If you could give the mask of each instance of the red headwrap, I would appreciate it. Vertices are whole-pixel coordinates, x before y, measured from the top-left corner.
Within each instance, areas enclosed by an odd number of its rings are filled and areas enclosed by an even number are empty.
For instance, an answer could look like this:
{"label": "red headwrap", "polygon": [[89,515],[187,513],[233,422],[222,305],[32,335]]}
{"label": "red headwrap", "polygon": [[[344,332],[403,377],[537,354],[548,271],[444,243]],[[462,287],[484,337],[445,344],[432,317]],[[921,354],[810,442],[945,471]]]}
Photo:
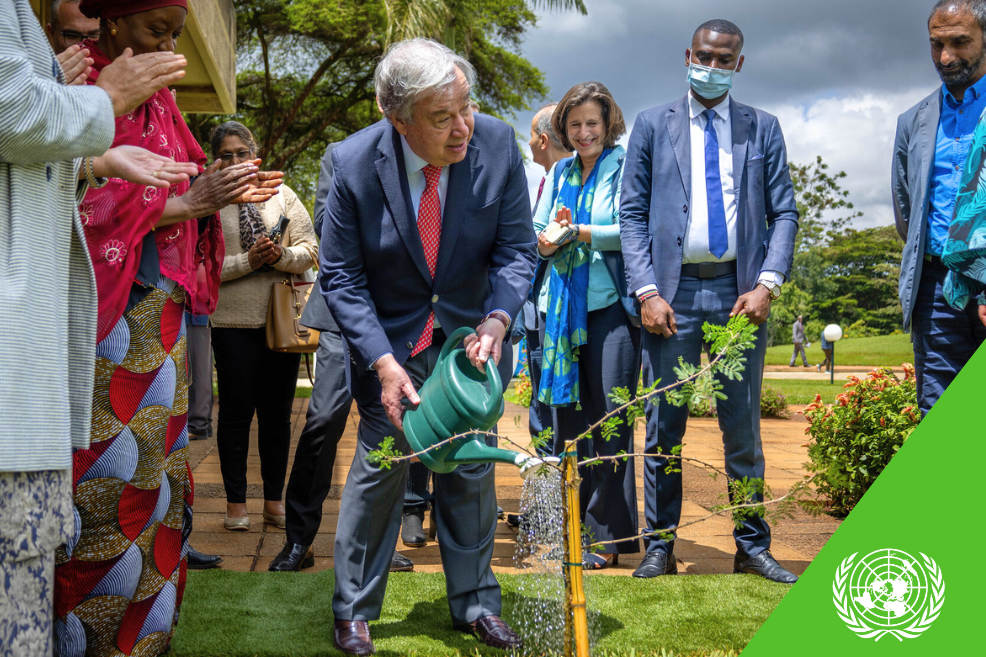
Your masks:
{"label": "red headwrap", "polygon": [[96,18],[115,19],[123,16],[170,6],[179,6],[187,10],[187,0],[80,0],[80,10],[87,18]]}

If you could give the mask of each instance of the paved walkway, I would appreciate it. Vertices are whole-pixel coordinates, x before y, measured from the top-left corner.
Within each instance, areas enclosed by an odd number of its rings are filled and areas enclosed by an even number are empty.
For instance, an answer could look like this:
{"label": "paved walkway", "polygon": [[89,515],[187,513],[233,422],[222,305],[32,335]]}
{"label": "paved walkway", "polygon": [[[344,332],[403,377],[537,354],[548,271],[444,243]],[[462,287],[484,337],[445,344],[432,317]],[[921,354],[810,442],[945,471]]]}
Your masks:
{"label": "paved walkway", "polygon": [[[207,443],[192,443],[198,454],[193,470],[196,487],[194,531],[190,541],[200,551],[223,555],[225,568],[242,571],[265,571],[284,543],[284,531],[262,523],[261,481],[254,423],[248,467],[248,480],[253,496],[246,502],[253,523],[249,532],[228,532],[222,527],[225,510],[219,460],[213,438]],[[731,521],[720,516],[682,529],[675,546],[680,570],[685,573],[731,573],[734,550]],[[763,420],[762,436],[767,465],[766,481],[776,494],[803,479],[802,464],[807,460],[804,433],[805,421],[800,415],[788,420]],[[800,575],[829,536],[839,524],[833,519],[821,522],[806,518],[782,521],[774,530],[773,554],[782,564]],[[339,450],[333,474],[333,490],[323,507],[323,520],[314,546],[316,558],[315,571],[331,568],[341,490],[355,451],[357,417],[355,407]],[[708,508],[725,498],[725,485],[721,478],[713,483],[708,470],[691,465],[684,467],[685,489],[682,523],[709,515]],[[716,420],[692,419],[685,440],[685,455],[718,465],[724,461],[721,437]],[[498,504],[510,513],[518,510],[522,481],[516,468],[505,465],[496,466]],[[493,564],[495,572],[513,572],[514,531],[503,522],[498,523]],[[416,572],[434,572],[442,570],[437,542],[430,541],[425,548],[409,549],[399,543],[397,547],[414,561]],[[519,442],[526,440],[526,409],[509,404],[499,426],[500,432]],[[303,425],[308,399],[296,399],[293,413],[291,459]],[[600,571],[607,574],[630,575],[643,555],[623,555],[618,567]],[[642,464],[638,458],[637,469],[640,526],[644,528]],[[636,434],[636,445],[643,445],[643,427]]]}

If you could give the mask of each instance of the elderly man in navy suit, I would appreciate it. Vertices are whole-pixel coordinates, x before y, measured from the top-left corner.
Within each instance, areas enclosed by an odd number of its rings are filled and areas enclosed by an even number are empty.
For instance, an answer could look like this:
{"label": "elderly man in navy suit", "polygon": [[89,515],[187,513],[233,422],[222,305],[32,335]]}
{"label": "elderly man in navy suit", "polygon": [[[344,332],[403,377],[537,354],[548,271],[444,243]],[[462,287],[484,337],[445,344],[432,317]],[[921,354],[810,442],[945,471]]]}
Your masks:
{"label": "elderly man in navy suit", "polygon": [[[357,450],[343,494],[334,555],[336,587],[333,602],[336,647],[348,654],[367,655],[374,651],[367,621],[379,619],[394,544],[399,531],[407,462],[383,471],[365,459],[389,435],[403,452],[410,451],[401,430],[402,398],[419,404],[417,390],[434,369],[446,333],[463,326],[477,327],[478,334],[465,342],[468,356],[481,369],[497,362],[507,327],[526,299],[534,269],[535,246],[525,172],[512,127],[497,119],[470,111],[469,101],[475,72],[469,63],[435,41],[416,39],[394,45],[376,67],[376,95],[386,119],[348,138],[331,154],[335,176],[327,203],[321,243],[321,290],[342,332],[350,359],[349,383],[360,414]],[[521,640],[501,619],[501,591],[490,567],[497,516],[492,465],[475,463],[435,477],[435,502],[439,547],[446,570],[447,596],[453,625],[495,648],[518,649]]]}
{"label": "elderly man in navy suit", "polygon": [[[643,327],[643,363],[645,383],[675,380],[674,368],[680,358],[698,365],[703,342],[702,323],[725,324],[731,316],[744,312],[758,328],[756,346],[750,351],[742,382],[721,378],[727,398],[718,404],[728,476],[733,480],[763,478],[765,466],[760,436],[760,393],[766,345],[765,321],[791,266],[798,216],[783,138],[776,117],[730,99],[733,76],[743,68],[743,34],[736,25],[722,19],[701,24],[685,54],[691,91],[682,99],[638,114],[627,152],[620,212],[622,244],[629,284],[640,302]],[[646,539],[647,555],[633,575],[646,578],[677,573],[672,537],[681,517],[682,474],[665,472],[666,462],[647,458],[645,469],[645,505],[648,528],[671,531],[671,541],[656,535]],[[733,571],[754,573],[776,582],[793,583],[798,578],[778,564],[769,553],[770,529],[761,517],[751,517],[734,534],[737,547]],[[668,454],[682,442],[689,409],[672,405],[662,397],[658,406],[647,406],[647,452]]]}

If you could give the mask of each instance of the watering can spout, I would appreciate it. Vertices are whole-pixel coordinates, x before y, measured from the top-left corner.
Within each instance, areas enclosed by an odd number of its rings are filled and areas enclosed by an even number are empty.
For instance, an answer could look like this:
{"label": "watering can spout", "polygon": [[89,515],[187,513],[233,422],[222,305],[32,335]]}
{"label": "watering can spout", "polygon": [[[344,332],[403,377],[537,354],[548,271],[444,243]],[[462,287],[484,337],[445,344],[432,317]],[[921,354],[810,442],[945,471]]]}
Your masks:
{"label": "watering can spout", "polygon": [[483,442],[482,438],[477,436],[462,443],[458,446],[446,457],[446,461],[457,464],[480,463],[501,463],[520,466],[530,457],[520,452],[490,446]]}

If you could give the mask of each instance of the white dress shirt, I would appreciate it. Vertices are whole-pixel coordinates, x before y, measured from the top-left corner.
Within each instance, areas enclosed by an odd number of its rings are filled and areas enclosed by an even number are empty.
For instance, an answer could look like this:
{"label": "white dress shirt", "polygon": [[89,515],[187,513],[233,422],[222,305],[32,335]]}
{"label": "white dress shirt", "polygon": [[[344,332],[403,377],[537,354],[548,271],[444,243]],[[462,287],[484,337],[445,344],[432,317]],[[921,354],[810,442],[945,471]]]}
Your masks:
{"label": "white dress shirt", "polygon": [[[711,109],[715,111],[713,127],[716,132],[719,148],[719,167],[727,230],[728,248],[721,258],[717,258],[709,251],[708,220],[708,197],[705,178],[705,130],[707,121],[702,114],[706,109],[689,91],[688,98],[690,128],[691,183],[689,211],[683,244],[682,263],[722,262],[735,260],[737,247],[736,227],[737,215],[736,187],[733,172],[730,96]],[[770,270],[762,270],[757,282],[770,282],[780,285],[786,281],[782,273]],[[635,291],[639,295],[657,289],[656,285],[646,285]]]}
{"label": "white dress shirt", "polygon": [[706,182],[705,134],[707,121],[703,113],[707,110],[689,93],[688,102],[690,122],[691,166],[691,185],[689,211],[683,243],[683,264],[732,261],[736,259],[736,226],[737,214],[736,191],[733,174],[732,137],[730,118],[730,100],[729,96],[714,108],[713,126],[718,139],[719,169],[728,240],[728,248],[721,258],[716,258],[709,250],[708,196]]}
{"label": "white dress shirt", "polygon": [[[406,174],[416,223],[420,208],[421,198],[426,188],[426,181],[423,169],[428,163],[412,151],[404,136],[400,136],[403,151]],[[444,212],[449,176],[449,167],[442,167],[438,185],[438,190],[441,210],[444,216]]]}

